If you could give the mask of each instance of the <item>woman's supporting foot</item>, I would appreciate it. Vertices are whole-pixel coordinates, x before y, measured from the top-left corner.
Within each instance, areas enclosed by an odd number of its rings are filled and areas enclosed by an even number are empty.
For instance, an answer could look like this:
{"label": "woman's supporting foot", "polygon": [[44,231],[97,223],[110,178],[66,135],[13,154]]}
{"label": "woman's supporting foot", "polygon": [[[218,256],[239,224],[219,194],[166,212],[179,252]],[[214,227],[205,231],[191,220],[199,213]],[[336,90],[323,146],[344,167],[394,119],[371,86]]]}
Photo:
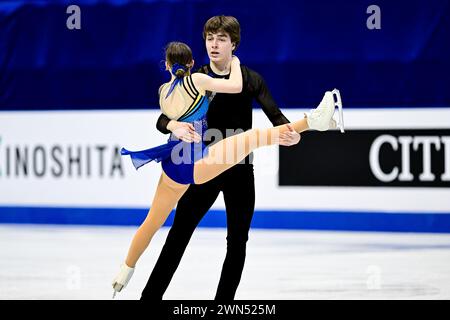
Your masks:
{"label": "woman's supporting foot", "polygon": [[119,292],[124,288],[125,288],[132,276],[135,268],[132,268],[128,267],[125,263],[123,264],[122,264],[121,268],[118,274],[114,279],[112,283],[112,285],[114,290],[113,299],[117,292]]}

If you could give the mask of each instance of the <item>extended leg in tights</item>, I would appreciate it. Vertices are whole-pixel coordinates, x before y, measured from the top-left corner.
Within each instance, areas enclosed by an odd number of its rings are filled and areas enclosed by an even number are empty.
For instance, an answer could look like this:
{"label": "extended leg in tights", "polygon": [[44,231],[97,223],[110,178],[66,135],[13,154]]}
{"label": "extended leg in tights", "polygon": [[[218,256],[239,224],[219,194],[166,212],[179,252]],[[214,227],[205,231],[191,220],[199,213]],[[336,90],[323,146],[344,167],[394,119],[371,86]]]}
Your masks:
{"label": "extended leg in tights", "polygon": [[[211,146],[206,157],[196,162],[194,168],[194,180],[196,184],[201,184],[207,182],[241,161],[254,150],[260,147],[276,144],[280,134],[289,130],[285,124],[271,128],[263,129],[252,129],[242,133],[226,138]],[[295,131],[300,133],[309,129],[306,118],[291,124]]]}

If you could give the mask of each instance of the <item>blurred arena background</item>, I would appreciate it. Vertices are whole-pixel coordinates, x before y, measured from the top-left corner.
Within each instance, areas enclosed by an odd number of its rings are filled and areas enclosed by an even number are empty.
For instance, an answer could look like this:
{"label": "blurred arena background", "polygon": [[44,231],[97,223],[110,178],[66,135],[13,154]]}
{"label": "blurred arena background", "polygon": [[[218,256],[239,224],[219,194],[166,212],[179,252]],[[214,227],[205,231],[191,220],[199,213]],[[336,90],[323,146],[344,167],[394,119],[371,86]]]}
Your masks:
{"label": "blurred arena background", "polygon": [[[265,148],[254,152],[256,204],[248,250],[247,263],[237,298],[248,299],[359,298],[450,298],[450,193],[450,0],[386,1],[222,1],[34,0],[26,1],[0,1],[0,276],[0,299],[109,299],[110,281],[127,248],[135,229],[145,219],[159,177],[160,165],[150,164],[136,171],[127,157],[121,158],[119,148],[140,149],[164,143],[167,137],[155,130],[159,113],[157,89],[169,76],[161,68],[164,46],[170,41],[179,40],[191,45],[197,66],[208,62],[202,35],[203,25],[209,17],[222,14],[235,16],[241,23],[241,43],[236,52],[242,63],[261,73],[284,114],[292,121],[316,106],[325,91],[338,88],[342,94],[346,132],[304,133],[298,146]],[[226,217],[221,196],[199,226],[167,295],[171,299],[211,299],[216,286],[226,244]],[[151,244],[136,277],[122,297],[136,299],[162,246],[167,229],[163,229]],[[271,125],[256,103],[253,112],[253,127],[266,127]],[[197,252],[208,252],[211,258],[206,261],[195,260]],[[171,227],[173,214],[164,226]]]}

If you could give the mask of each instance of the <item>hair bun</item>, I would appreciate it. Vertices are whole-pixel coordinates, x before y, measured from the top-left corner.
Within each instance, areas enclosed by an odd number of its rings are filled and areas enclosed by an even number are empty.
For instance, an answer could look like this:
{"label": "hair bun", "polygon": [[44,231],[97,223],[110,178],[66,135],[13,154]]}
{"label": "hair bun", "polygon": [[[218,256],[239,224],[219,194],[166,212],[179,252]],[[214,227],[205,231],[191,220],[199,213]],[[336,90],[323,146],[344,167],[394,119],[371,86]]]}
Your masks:
{"label": "hair bun", "polygon": [[180,68],[176,70],[175,75],[177,77],[182,77],[184,76],[186,72],[183,68]]}

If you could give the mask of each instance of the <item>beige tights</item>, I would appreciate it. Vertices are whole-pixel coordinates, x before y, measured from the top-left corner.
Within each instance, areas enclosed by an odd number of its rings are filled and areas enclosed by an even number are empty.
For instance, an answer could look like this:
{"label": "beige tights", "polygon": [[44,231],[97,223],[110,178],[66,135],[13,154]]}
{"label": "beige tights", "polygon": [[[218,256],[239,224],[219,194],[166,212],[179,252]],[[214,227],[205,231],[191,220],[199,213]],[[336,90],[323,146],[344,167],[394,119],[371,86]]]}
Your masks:
{"label": "beige tights", "polygon": [[[237,164],[247,157],[251,152],[260,147],[276,144],[281,133],[289,131],[287,125],[281,125],[272,128],[262,129],[252,129],[242,133],[224,139],[209,147],[208,154],[206,157],[196,162],[194,168],[194,180],[196,184],[202,184],[212,179],[233,166]],[[310,129],[305,118],[290,124],[296,132],[300,133]]]}

